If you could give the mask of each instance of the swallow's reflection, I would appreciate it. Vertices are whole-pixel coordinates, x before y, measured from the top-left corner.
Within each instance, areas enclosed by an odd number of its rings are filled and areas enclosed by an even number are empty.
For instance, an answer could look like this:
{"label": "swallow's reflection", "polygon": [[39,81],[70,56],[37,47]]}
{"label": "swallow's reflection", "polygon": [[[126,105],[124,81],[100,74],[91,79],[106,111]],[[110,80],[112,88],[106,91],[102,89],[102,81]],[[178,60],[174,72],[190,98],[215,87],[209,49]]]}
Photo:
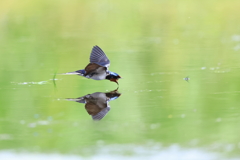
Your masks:
{"label": "swallow's reflection", "polygon": [[100,120],[109,112],[110,108],[109,102],[118,98],[121,94],[116,90],[109,92],[103,93],[105,92],[97,92],[83,96],[78,98],[72,99],[73,98],[69,98],[66,100],[73,101],[80,103],[85,103],[85,108],[88,113],[88,114],[92,116],[93,120]]}

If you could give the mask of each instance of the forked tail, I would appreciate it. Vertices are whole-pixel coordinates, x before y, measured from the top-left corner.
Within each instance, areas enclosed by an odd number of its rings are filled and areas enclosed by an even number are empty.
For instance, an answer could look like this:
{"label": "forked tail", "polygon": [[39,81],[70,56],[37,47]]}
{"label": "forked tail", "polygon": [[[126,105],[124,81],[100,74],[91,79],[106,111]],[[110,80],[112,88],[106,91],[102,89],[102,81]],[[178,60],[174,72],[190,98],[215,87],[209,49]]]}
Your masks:
{"label": "forked tail", "polygon": [[59,75],[77,75],[84,76],[85,72],[86,74],[85,70],[79,70],[72,72],[62,73]]}

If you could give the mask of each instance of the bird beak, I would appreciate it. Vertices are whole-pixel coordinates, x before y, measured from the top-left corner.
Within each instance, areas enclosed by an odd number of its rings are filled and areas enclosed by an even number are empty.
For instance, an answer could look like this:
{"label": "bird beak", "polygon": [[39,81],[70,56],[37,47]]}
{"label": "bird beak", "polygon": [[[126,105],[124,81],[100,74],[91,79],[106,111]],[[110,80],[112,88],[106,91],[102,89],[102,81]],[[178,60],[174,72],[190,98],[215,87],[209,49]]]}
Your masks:
{"label": "bird beak", "polygon": [[110,81],[112,81],[118,84],[119,85],[117,81],[119,79],[110,79]]}

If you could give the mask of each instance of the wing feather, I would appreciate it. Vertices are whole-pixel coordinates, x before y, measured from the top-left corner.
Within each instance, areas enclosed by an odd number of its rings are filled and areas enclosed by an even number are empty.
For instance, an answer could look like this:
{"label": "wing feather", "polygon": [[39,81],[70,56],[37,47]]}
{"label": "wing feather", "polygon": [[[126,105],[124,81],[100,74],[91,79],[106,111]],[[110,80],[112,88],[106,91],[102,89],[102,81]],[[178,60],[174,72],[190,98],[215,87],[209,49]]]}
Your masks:
{"label": "wing feather", "polygon": [[103,109],[97,114],[92,116],[92,119],[97,121],[100,120],[109,112],[110,108],[109,106]]}
{"label": "wing feather", "polygon": [[85,68],[85,75],[84,73],[85,76],[94,71],[96,71],[100,66],[101,68],[101,66],[95,63],[89,63]]}
{"label": "wing feather", "polygon": [[95,45],[92,49],[92,51],[90,57],[90,62],[93,63],[97,64],[101,66],[107,67],[107,69],[110,65],[110,61],[106,55],[102,50],[100,47],[96,46]]}

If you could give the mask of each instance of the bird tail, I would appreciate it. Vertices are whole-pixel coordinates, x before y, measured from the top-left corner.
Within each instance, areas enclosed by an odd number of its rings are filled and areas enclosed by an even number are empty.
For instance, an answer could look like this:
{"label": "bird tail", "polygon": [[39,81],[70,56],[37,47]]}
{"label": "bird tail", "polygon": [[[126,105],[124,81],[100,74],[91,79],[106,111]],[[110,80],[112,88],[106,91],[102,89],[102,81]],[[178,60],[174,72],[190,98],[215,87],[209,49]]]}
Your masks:
{"label": "bird tail", "polygon": [[84,76],[85,72],[85,70],[76,70],[78,71],[64,73],[60,73],[59,75],[77,75]]}
{"label": "bird tail", "polygon": [[66,100],[70,101],[74,101],[80,103],[86,103],[85,99],[81,97],[79,98],[66,98]]}
{"label": "bird tail", "polygon": [[66,72],[68,73],[64,73],[62,74],[69,75],[78,75],[80,73],[76,72]]}
{"label": "bird tail", "polygon": [[66,100],[71,101],[75,101],[75,102],[79,100],[75,98],[66,98]]}

